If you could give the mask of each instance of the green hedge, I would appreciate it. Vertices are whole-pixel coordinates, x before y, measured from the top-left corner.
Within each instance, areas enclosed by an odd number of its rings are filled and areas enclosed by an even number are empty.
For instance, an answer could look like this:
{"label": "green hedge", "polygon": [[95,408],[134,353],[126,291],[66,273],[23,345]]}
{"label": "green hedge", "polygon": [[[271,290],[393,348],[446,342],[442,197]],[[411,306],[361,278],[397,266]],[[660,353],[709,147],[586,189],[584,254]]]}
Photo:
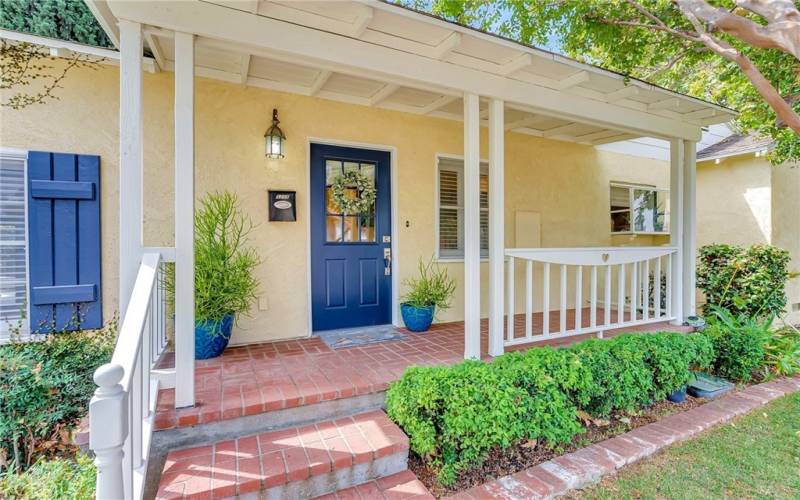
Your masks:
{"label": "green hedge", "polygon": [[788,268],[790,260],[789,252],[780,248],[768,245],[756,245],[745,247],[723,244],[702,246],[699,250],[699,260],[697,270],[697,286],[705,295],[708,305],[722,307],[737,316],[744,315],[751,317],[766,317],[775,316],[783,312],[786,305],[785,285],[790,275]]}
{"label": "green hedge", "polygon": [[[39,441],[55,438],[59,429],[63,427],[69,428],[87,412],[89,402],[95,387],[92,376],[95,369],[110,358],[115,337],[114,323],[102,331],[84,332],[64,332],[48,336],[44,341],[0,345],[0,453],[7,457],[8,462],[22,470],[38,459],[34,452]],[[0,460],[0,473],[4,462]]]}
{"label": "green hedge", "polygon": [[451,367],[417,367],[408,369],[400,380],[391,385],[387,394],[387,413],[409,436],[412,450],[425,458],[440,471],[439,478],[445,484],[451,484],[460,470],[480,463],[488,451],[496,447],[508,447],[521,440],[538,439],[550,446],[566,443],[582,430],[577,411],[585,411],[596,416],[603,416],[615,411],[637,409],[653,401],[661,400],[688,381],[690,367],[707,368],[713,360],[713,346],[707,336],[663,332],[654,334],[627,334],[605,341],[591,340],[563,349],[544,347],[504,355],[489,363],[466,361]]}

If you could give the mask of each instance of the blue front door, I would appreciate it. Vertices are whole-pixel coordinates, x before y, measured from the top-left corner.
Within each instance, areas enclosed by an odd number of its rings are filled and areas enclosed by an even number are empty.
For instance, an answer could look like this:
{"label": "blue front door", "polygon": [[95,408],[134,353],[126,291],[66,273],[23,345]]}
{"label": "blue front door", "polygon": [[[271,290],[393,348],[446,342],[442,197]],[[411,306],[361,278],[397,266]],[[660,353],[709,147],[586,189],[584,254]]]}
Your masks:
{"label": "blue front door", "polygon": [[[311,243],[312,327],[314,331],[360,326],[391,323],[391,235],[390,156],[388,152],[315,144],[311,145]],[[339,176],[354,169],[373,181],[376,189],[375,203],[371,208],[357,214],[345,213],[333,197],[332,183]],[[351,197],[360,196],[354,185],[346,189],[345,195]]]}

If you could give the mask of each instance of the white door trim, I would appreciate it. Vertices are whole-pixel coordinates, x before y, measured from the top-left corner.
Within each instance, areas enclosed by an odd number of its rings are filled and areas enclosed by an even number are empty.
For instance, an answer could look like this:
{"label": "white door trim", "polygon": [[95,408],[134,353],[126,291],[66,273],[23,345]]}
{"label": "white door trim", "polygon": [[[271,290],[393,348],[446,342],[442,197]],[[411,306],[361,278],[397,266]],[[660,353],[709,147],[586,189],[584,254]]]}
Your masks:
{"label": "white door trim", "polygon": [[384,151],[390,153],[390,167],[391,227],[392,274],[391,279],[391,324],[399,327],[399,277],[400,262],[398,249],[397,208],[398,199],[397,148],[394,146],[316,137],[307,137],[306,152],[306,180],[305,184],[307,189],[305,200],[306,224],[306,236],[307,260],[306,264],[307,282],[307,337],[311,337],[313,332],[312,284],[311,279],[311,185],[311,144],[339,146]]}

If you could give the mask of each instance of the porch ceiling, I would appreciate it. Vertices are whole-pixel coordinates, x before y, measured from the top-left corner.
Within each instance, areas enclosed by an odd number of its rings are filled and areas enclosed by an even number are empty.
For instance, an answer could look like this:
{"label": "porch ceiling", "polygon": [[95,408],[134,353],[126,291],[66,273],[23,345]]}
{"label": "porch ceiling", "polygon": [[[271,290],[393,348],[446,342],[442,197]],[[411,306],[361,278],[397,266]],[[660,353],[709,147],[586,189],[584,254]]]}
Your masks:
{"label": "porch ceiling", "polygon": [[[506,129],[537,136],[594,145],[625,140],[645,135],[666,137],[670,134],[646,133],[642,128],[663,123],[663,130],[682,130],[731,120],[732,110],[634,80],[627,83],[621,75],[386,3],[371,0],[284,2],[261,0],[203,0],[192,2],[158,2],[163,9],[141,2],[89,0],[89,5],[115,40],[116,17],[134,18],[145,24],[145,42],[161,70],[174,70],[173,30],[188,14],[230,16],[218,23],[247,22],[257,29],[282,28],[298,31],[294,35],[319,36],[321,41],[332,35],[351,47],[398,53],[397,64],[403,64],[407,55],[415,56],[421,64],[444,63],[446,73],[463,69],[502,83],[527,84],[519,88],[532,96],[554,92],[567,103],[584,102],[590,107],[597,106],[598,114],[577,114],[575,109],[544,108],[507,98]],[[285,47],[265,47],[255,40],[249,45],[231,37],[205,31],[199,27],[196,48],[196,75],[251,86],[449,119],[463,120],[463,106],[460,89],[368,70],[364,67],[332,64],[333,58],[296,57],[291,40],[285,40]],[[481,102],[481,120],[488,124],[488,102]],[[626,119],[606,119],[601,110],[612,110]],[[392,68],[405,74],[405,68]]]}

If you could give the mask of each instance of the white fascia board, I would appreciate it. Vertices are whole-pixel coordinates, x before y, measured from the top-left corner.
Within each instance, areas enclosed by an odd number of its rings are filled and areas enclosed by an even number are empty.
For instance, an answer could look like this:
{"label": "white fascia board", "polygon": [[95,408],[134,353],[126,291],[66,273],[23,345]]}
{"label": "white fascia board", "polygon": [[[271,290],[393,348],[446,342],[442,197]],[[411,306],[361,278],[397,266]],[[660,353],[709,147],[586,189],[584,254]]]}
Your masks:
{"label": "white fascia board", "polygon": [[354,75],[385,79],[397,84],[407,83],[412,86],[425,84],[448,88],[518,103],[579,121],[583,119],[613,127],[618,126],[661,137],[676,137],[695,141],[700,139],[700,126],[653,115],[640,111],[569,94],[489,73],[333,34],[203,2],[175,2],[165,3],[115,2],[109,5],[117,17],[236,44],[253,54],[264,53],[276,59],[292,62],[302,61],[326,69]]}

